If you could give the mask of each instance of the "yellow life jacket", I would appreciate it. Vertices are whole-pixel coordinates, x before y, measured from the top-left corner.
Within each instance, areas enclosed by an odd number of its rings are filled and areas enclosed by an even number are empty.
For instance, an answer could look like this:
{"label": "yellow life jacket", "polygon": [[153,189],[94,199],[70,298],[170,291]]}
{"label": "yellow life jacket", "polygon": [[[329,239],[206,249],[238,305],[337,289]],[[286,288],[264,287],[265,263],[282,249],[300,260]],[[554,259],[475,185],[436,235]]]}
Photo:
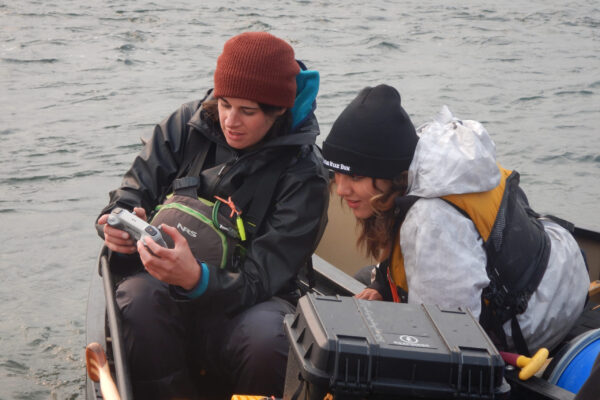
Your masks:
{"label": "yellow life jacket", "polygon": [[[519,186],[519,174],[515,171],[507,170],[499,166],[501,177],[500,183],[494,188],[485,192],[447,195],[440,198],[447,202],[472,221],[482,239],[487,260],[486,269],[491,284],[482,291],[482,309],[480,317],[480,323],[488,333],[493,333],[497,339],[493,341],[501,348],[506,348],[506,339],[502,326],[505,322],[512,320],[513,339],[520,354],[528,354],[527,346],[521,334],[516,315],[523,313],[531,296],[535,291],[545,272],[550,252],[550,241],[536,213],[529,206],[526,196]],[[406,301],[409,289],[399,237],[395,237],[391,258],[382,265],[391,289],[393,301]],[[419,197],[408,195],[406,201],[397,201],[397,205],[401,210],[398,221],[403,220],[409,209]]]}
{"label": "yellow life jacket", "polygon": [[[458,209],[469,217],[474,224],[484,242],[488,240],[498,213],[502,200],[506,184],[506,180],[512,171],[507,170],[499,166],[501,174],[501,182],[494,188],[485,192],[447,195],[441,198],[451,203]],[[408,293],[408,287],[404,265],[403,257],[399,242],[399,230],[393,246],[389,271],[394,285],[399,287]]]}

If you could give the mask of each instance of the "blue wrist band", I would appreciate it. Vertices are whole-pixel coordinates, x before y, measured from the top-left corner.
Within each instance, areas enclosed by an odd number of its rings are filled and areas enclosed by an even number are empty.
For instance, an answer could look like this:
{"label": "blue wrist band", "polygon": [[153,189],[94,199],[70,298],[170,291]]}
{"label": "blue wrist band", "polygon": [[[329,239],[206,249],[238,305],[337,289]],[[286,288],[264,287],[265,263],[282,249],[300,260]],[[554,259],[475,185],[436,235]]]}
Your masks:
{"label": "blue wrist band", "polygon": [[201,269],[201,278],[198,283],[193,289],[188,292],[186,292],[186,296],[191,299],[197,298],[201,296],[206,290],[208,285],[209,277],[209,270],[207,266],[204,262],[199,262]]}

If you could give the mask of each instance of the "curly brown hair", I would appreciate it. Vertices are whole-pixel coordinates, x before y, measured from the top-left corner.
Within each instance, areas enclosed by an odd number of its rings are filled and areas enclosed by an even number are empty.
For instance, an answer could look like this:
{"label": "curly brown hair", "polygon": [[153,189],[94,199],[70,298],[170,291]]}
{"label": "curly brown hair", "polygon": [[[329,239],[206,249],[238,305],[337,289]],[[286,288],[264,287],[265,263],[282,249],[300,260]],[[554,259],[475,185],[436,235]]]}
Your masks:
{"label": "curly brown hair", "polygon": [[[392,179],[390,187],[386,190],[374,196],[370,199],[370,203],[375,213],[370,217],[365,219],[357,219],[357,224],[360,228],[360,233],[356,243],[359,248],[364,248],[366,256],[373,256],[376,260],[381,261],[385,260],[391,253],[393,242],[397,234],[396,230],[395,199],[406,194],[408,183],[408,172],[404,171],[398,176]],[[376,187],[376,179],[372,178],[374,187]]]}

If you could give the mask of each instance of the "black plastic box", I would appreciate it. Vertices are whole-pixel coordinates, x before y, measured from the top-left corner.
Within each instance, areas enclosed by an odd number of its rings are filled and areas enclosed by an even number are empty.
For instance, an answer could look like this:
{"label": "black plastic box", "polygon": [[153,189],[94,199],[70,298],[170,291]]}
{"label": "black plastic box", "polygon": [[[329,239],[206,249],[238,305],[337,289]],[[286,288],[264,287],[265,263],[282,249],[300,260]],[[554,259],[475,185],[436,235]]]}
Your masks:
{"label": "black plastic box", "polygon": [[284,400],[301,399],[321,400],[329,393],[336,399],[380,399],[443,398],[466,399],[503,399],[508,397],[510,389],[503,376],[504,363],[496,348],[478,323],[469,312],[461,309],[441,309],[436,306],[400,304],[377,301],[365,301],[350,297],[309,295],[300,299],[295,315],[286,315],[284,323],[290,346],[286,375]]}

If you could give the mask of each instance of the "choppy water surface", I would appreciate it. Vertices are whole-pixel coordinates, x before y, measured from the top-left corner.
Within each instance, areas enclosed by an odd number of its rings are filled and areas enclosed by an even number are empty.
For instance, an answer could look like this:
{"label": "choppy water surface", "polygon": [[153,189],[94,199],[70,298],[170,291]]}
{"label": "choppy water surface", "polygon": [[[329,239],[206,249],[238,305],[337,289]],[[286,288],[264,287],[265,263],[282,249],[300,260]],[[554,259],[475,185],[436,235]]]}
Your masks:
{"label": "choppy water surface", "polygon": [[322,75],[318,113],[324,137],[336,116],[363,86],[385,82],[398,88],[415,125],[426,121],[445,103],[461,118],[481,120],[493,135],[502,164],[521,172],[523,184],[535,209],[553,213],[589,228],[600,230],[597,200],[600,190],[600,9],[596,0],[495,2],[473,1],[468,5],[452,6],[437,0],[382,1],[294,1],[264,2],[243,0],[229,3],[218,1],[108,1],[93,5],[71,0],[52,1],[0,1],[0,202],[1,242],[0,327],[0,399],[75,399],[84,397],[85,308],[89,279],[101,244],[93,229],[93,221],[139,148],[139,137],[183,102],[199,97],[210,86],[216,59],[226,38],[246,30],[267,30],[291,42],[299,58]]}

